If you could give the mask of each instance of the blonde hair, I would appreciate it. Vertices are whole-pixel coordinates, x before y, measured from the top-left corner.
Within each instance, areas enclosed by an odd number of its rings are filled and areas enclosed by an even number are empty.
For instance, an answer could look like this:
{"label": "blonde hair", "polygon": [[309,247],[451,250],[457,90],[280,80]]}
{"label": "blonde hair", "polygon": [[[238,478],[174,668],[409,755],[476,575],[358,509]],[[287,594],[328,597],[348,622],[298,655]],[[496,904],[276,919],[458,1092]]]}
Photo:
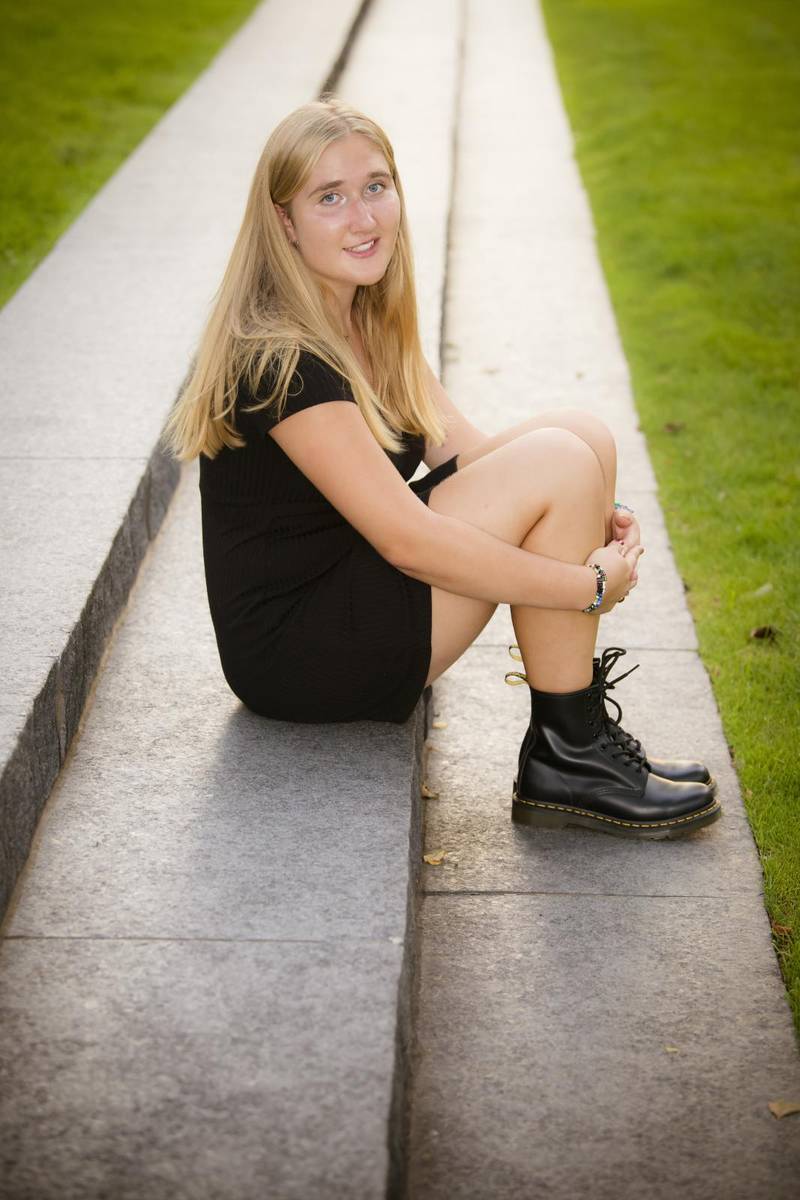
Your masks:
{"label": "blonde hair", "polygon": [[[234,407],[239,381],[246,376],[253,397],[268,366],[275,370],[275,386],[265,400],[249,409],[273,408],[280,414],[301,348],[311,352],[346,377],[369,428],[381,446],[395,452],[403,449],[394,429],[425,435],[439,445],[447,436],[442,417],[428,389],[419,335],[412,254],[404,199],[391,144],[382,129],[367,116],[334,96],[326,96],[295,109],[273,130],[259,158],[240,230],[183,388],[162,431],[161,442],[178,460],[190,460],[202,453],[213,459],[223,446],[240,447],[246,444],[227,417]],[[384,154],[399,196],[401,216],[394,252],[383,277],[374,285],[357,287],[352,308],[373,371],[372,387],[325,301],[319,285],[290,245],[274,203],[285,207],[303,187],[324,150],[335,140],[352,133],[365,134]]]}

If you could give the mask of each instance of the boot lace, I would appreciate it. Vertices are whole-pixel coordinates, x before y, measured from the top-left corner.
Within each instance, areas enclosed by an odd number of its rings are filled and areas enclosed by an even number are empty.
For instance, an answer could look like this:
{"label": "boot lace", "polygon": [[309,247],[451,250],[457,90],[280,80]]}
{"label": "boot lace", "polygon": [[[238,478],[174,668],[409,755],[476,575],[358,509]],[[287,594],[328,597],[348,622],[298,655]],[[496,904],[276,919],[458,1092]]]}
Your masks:
{"label": "boot lace", "polygon": [[[608,693],[619,683],[640,666],[636,663],[632,668],[613,679],[609,678],[619,659],[627,653],[624,649],[617,647],[607,647],[600,658],[595,660],[596,668],[596,677],[591,689],[597,698],[593,706],[597,716],[601,722],[603,731],[612,743],[642,769],[650,769],[645,752],[640,742],[621,727],[622,710],[618,701]],[[616,718],[609,715],[607,704],[613,705],[616,710]],[[614,752],[614,757],[620,756]]]}

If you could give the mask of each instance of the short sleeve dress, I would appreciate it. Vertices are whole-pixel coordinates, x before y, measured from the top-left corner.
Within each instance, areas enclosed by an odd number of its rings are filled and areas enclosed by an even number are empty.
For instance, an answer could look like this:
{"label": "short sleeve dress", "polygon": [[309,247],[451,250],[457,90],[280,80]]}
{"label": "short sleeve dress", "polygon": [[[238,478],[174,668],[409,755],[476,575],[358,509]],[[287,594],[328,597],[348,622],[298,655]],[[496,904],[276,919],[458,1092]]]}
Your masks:
{"label": "short sleeve dress", "polygon": [[[410,717],[423,691],[431,656],[431,586],[395,568],[336,510],[268,434],[276,422],[273,414],[240,411],[254,401],[245,381],[240,382],[234,413],[235,425],[248,445],[240,448],[224,447],[214,459],[199,457],[203,555],[208,600],[223,673],[230,688],[249,709],[265,717],[296,722],[385,721],[402,723]],[[356,402],[347,380],[312,353],[301,351],[283,417],[320,403],[337,400]],[[407,481],[423,459],[424,437],[403,433],[404,452],[387,456]],[[457,469],[456,455],[408,486],[427,504],[431,489]],[[266,377],[255,393],[259,399],[268,394]]]}

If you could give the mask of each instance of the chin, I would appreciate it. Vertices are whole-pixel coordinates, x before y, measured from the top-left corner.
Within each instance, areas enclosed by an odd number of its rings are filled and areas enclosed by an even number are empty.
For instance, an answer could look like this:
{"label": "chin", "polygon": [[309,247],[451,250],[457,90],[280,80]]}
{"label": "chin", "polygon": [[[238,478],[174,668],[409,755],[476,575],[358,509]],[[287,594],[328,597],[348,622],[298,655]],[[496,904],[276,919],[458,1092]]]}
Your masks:
{"label": "chin", "polygon": [[384,276],[386,272],[388,264],[368,272],[354,273],[354,277],[352,281],[357,283],[362,286],[370,286],[380,281]]}

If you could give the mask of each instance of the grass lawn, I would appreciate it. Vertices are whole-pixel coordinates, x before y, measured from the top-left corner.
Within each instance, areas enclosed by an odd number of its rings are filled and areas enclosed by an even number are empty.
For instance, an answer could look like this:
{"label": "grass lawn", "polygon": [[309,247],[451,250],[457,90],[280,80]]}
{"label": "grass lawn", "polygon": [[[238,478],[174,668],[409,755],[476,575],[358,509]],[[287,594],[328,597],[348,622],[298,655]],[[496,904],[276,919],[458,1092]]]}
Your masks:
{"label": "grass lawn", "polygon": [[652,457],[670,534],[760,852],[774,941],[800,1031],[800,698],[800,541],[798,537],[800,460],[800,4],[770,0],[541,0],[576,144],[576,155],[594,213],[599,249],[631,371],[637,407]]}
{"label": "grass lawn", "polygon": [[0,45],[0,86],[3,136],[0,146],[0,303],[5,303],[108,178],[254,9],[256,0],[193,0],[192,5],[170,0],[140,0],[130,5],[116,5],[104,0],[30,0],[25,4],[5,4],[2,12],[3,36]]}

